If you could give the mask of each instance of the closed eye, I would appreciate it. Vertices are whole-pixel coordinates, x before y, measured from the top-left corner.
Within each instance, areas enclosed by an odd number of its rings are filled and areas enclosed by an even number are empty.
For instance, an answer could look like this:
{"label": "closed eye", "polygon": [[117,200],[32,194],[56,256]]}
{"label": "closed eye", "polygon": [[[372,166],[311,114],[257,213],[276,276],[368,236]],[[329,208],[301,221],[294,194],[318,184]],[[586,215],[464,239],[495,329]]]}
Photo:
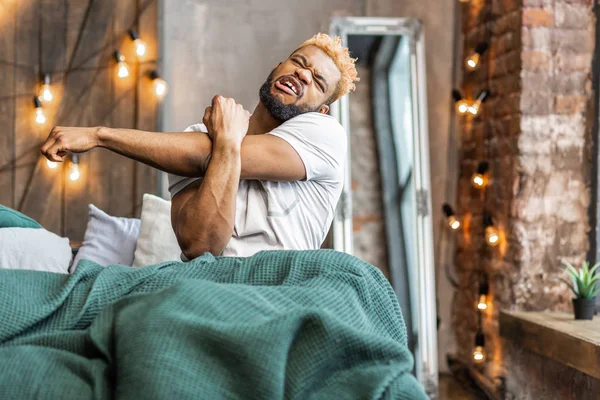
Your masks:
{"label": "closed eye", "polygon": [[[316,77],[312,71],[311,70],[311,74],[313,75],[313,81],[314,81],[321,92],[324,93],[325,91],[324,87],[321,81],[320,82],[320,78]],[[308,69],[303,62],[302,62],[298,59],[295,58],[291,60],[297,65],[304,69]]]}

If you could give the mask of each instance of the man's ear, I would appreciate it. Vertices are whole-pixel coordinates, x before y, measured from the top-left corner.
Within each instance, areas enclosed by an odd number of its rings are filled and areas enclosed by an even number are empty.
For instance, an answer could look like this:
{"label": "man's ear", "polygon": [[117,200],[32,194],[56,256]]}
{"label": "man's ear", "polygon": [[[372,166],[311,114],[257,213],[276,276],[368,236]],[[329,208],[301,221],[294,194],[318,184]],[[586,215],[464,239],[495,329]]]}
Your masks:
{"label": "man's ear", "polygon": [[319,109],[319,113],[326,114],[328,113],[330,108],[329,106],[324,104],[325,105],[322,105]]}

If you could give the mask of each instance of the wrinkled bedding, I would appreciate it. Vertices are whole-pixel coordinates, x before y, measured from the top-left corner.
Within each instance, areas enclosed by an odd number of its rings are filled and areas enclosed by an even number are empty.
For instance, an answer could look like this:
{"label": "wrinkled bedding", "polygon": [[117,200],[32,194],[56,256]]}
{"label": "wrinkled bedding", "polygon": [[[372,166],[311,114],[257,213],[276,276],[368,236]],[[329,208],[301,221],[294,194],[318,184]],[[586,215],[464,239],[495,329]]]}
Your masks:
{"label": "wrinkled bedding", "polygon": [[405,326],[392,287],[376,268],[352,256],[328,250],[302,252],[290,251],[261,252],[250,258],[213,257],[209,253],[188,263],[170,262],[136,269],[117,265],[104,268],[92,262],[82,261],[73,275],[17,270],[0,270],[0,399],[356,399],[427,399],[422,388],[410,373],[414,362],[407,347]]}

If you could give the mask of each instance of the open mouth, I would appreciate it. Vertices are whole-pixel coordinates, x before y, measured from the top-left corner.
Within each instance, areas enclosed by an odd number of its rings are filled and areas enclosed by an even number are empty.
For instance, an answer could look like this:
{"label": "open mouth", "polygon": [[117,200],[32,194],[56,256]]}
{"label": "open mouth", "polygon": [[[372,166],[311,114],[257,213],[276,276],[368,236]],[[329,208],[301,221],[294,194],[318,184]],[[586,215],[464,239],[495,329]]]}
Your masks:
{"label": "open mouth", "polygon": [[275,82],[274,86],[281,91],[288,94],[296,97],[300,97],[302,93],[302,86],[299,81],[295,78],[291,76],[285,76],[280,78]]}

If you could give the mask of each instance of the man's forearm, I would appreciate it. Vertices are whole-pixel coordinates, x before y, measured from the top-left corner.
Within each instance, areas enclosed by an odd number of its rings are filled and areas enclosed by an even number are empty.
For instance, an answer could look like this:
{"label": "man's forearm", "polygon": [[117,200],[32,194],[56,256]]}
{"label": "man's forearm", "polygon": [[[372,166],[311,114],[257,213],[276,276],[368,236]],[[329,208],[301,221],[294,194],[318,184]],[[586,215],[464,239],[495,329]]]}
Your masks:
{"label": "man's forearm", "polygon": [[178,175],[195,177],[204,175],[209,160],[213,142],[207,134],[199,132],[187,132],[165,133],[102,127],[97,129],[97,133],[99,146],[167,172]]}
{"label": "man's forearm", "polygon": [[180,247],[188,259],[192,259],[201,255],[206,252],[218,255],[222,252],[232,236],[235,221],[236,199],[240,178],[241,167],[240,144],[225,139],[216,141],[213,148],[213,152],[203,181],[194,194],[181,208],[177,216],[176,234]]}

